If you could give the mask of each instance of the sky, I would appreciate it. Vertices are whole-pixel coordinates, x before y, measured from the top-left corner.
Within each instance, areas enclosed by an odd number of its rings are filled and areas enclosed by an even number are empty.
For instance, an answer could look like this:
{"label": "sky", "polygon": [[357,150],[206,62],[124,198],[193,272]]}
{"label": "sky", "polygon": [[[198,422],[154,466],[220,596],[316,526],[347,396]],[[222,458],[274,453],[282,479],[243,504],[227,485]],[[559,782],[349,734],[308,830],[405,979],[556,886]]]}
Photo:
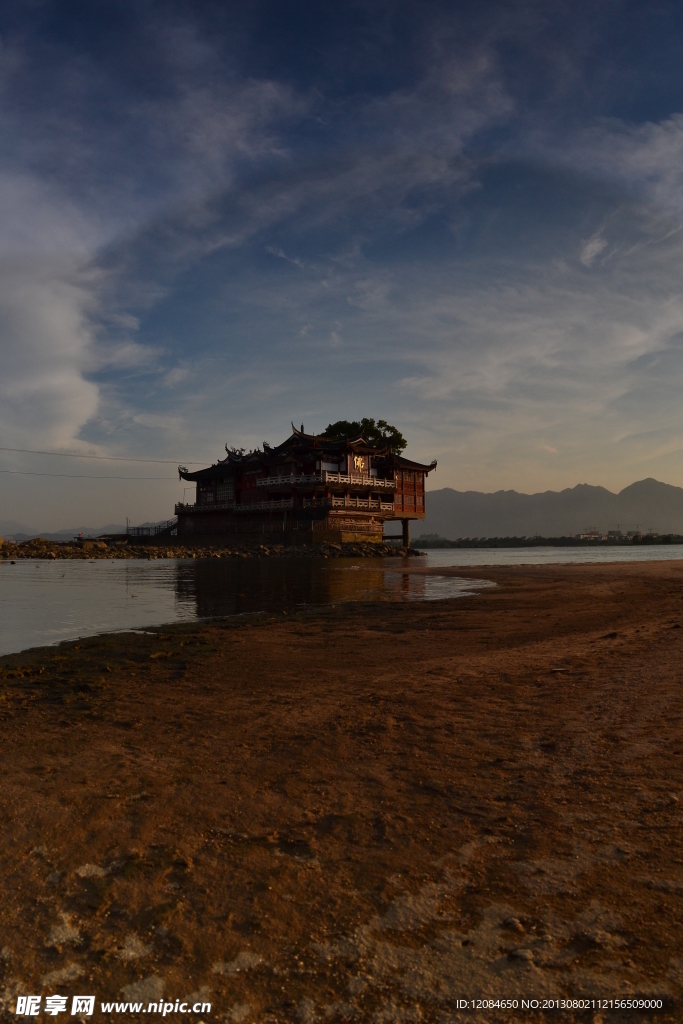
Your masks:
{"label": "sky", "polygon": [[[194,2],[6,0],[0,10],[0,518],[42,529],[166,519],[185,492],[174,466],[211,464],[230,446],[250,448],[286,439],[292,421],[315,433],[335,419],[384,418],[405,433],[410,458],[439,463],[430,488],[538,491],[591,483],[617,490],[648,475],[683,487],[683,6],[674,2],[512,0],[464,2]],[[13,452],[10,448],[63,453],[59,457]]]}

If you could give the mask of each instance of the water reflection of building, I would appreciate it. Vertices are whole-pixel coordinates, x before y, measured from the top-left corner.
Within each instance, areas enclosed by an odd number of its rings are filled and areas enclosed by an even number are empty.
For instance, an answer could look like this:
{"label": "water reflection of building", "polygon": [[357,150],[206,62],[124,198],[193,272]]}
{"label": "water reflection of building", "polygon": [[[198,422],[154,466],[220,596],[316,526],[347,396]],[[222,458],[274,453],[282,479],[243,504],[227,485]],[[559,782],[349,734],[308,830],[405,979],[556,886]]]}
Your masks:
{"label": "water reflection of building", "polygon": [[407,585],[396,571],[386,570],[384,559],[379,566],[365,560],[362,568],[341,564],[334,560],[312,559],[210,559],[182,560],[176,563],[175,588],[176,598],[180,605],[194,607],[198,619],[263,612],[290,611],[304,605],[325,605],[357,600],[400,599]]}
{"label": "water reflection of building", "polygon": [[281,540],[303,543],[381,541],[385,521],[402,521],[404,545],[409,543],[409,521],[425,517],[425,476],[437,467],[435,461],[428,465],[413,462],[395,453],[390,447],[370,444],[363,438],[332,440],[304,433],[303,426],[278,447],[267,446],[248,453],[227,449],[226,459],[195,473],[179,467],[180,478],[197,484],[196,503],[176,505],[178,537],[186,540],[203,536],[265,535],[270,541]]}

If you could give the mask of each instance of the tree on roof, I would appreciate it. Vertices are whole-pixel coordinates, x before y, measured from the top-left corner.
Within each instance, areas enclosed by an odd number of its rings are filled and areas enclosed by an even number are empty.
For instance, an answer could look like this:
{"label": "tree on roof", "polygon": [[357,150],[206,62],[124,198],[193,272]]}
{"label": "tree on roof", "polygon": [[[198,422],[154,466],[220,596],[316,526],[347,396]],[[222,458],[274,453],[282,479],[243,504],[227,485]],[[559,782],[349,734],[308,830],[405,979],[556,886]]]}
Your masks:
{"label": "tree on roof", "polygon": [[382,419],[364,418],[360,421],[354,421],[340,420],[328,425],[320,436],[332,440],[354,439],[361,436],[371,444],[389,446],[396,454],[401,454],[407,445],[407,441],[399,430]]}

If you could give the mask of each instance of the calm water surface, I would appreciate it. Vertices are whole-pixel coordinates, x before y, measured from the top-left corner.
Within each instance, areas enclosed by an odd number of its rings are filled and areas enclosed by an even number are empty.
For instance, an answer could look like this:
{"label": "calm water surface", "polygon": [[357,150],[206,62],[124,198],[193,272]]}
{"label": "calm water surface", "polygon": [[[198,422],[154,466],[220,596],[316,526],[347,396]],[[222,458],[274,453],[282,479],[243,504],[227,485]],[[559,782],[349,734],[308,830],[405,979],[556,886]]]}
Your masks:
{"label": "calm water surface", "polygon": [[[268,559],[208,560],[16,561],[0,560],[0,655],[112,630],[138,629],[161,624],[210,617],[296,609],[300,606],[330,604],[353,600],[435,600],[468,595],[491,584],[485,580],[467,580],[435,574],[428,576],[406,572],[403,558],[370,560]],[[436,570],[447,567],[683,559],[683,546],[663,546],[611,548],[452,549],[431,551],[408,565]]]}
{"label": "calm water surface", "polygon": [[404,559],[361,560],[265,559],[221,559],[49,561],[35,560],[0,561],[0,655],[112,630],[139,629],[154,625],[210,617],[285,610],[290,611],[305,605],[318,605],[357,600],[435,600],[466,595],[490,584],[486,581],[417,576],[404,571]]}
{"label": "calm water surface", "polygon": [[640,545],[635,547],[621,546],[598,548],[577,547],[573,548],[545,547],[506,549],[443,549],[426,552],[426,564],[432,567],[452,567],[463,566],[561,564],[631,562],[683,560],[683,545]]}

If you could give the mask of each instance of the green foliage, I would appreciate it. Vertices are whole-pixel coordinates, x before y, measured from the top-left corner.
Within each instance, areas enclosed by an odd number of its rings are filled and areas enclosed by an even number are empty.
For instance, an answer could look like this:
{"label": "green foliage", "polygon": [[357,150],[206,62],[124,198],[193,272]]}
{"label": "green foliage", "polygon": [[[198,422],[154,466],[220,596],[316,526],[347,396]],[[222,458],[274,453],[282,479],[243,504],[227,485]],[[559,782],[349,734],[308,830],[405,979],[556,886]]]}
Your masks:
{"label": "green foliage", "polygon": [[377,421],[371,418],[364,418],[360,421],[350,421],[342,420],[329,424],[320,436],[333,440],[353,439],[361,436],[372,445],[388,445],[396,454],[401,454],[407,445],[407,441],[398,429],[381,419]]}

